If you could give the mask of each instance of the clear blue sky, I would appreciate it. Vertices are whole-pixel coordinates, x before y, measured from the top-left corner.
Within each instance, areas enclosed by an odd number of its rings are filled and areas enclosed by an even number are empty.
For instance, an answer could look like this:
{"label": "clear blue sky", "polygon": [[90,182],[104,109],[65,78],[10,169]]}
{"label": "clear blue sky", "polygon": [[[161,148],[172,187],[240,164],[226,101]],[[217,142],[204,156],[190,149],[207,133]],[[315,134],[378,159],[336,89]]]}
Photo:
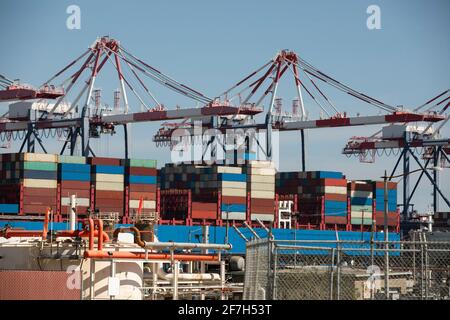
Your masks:
{"label": "clear blue sky", "polygon": [[[402,105],[413,108],[449,87],[450,55],[450,2],[446,0],[419,1],[415,0],[382,1],[378,0],[331,1],[199,1],[4,1],[0,2],[0,27],[2,34],[0,73],[38,86],[91,44],[97,36],[108,35],[121,41],[124,46],[155,67],[211,96],[217,95],[247,73],[264,63],[281,49],[287,48],[293,50],[315,66],[356,89],[378,98],[392,105]],[[340,153],[348,137],[356,135],[370,135],[377,127],[307,131],[309,170],[341,170],[351,179],[374,178],[381,176],[385,168],[392,168],[395,157],[378,158],[375,164],[361,164],[355,159],[348,159]],[[151,138],[158,128],[158,124],[139,124],[132,128],[132,157],[156,158],[161,164],[169,160],[168,149],[157,149],[151,142]],[[284,170],[300,169],[298,136],[294,133],[282,135],[280,167]],[[375,114],[379,111],[330,89],[329,93],[340,108],[350,113]],[[119,134],[92,144],[99,153],[111,156],[122,156]],[[190,106],[194,103],[150,83],[155,94],[168,108],[177,105]],[[366,26],[367,8],[371,3],[381,7],[381,30],[368,30]],[[66,29],[67,8],[71,3],[81,7],[81,30]],[[105,102],[112,104],[112,92],[117,86],[117,80],[105,69],[106,75],[96,83],[103,89]],[[430,201],[428,196],[431,190],[425,183],[415,200],[423,210]],[[279,93],[288,105],[296,93],[287,83]],[[442,186],[448,195],[450,187],[450,174],[442,173]],[[313,111],[315,107],[309,100],[307,107]],[[442,134],[450,136],[448,125]],[[0,112],[7,109],[5,104],[0,104]]]}

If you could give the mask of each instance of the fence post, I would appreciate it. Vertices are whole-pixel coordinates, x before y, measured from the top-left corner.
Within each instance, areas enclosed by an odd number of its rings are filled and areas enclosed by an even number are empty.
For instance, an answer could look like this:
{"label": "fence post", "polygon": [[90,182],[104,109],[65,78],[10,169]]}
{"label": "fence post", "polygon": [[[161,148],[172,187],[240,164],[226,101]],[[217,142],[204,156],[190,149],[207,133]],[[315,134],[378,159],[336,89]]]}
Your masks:
{"label": "fence post", "polygon": [[330,282],[330,300],[333,300],[333,296],[334,278],[335,259],[335,255],[336,249],[334,248],[332,248],[331,254],[332,253],[331,261],[331,265]]}
{"label": "fence post", "polygon": [[[388,248],[389,250],[389,245],[388,240],[386,240],[385,243],[385,285],[385,296],[386,300],[389,300],[390,298],[389,293],[390,289],[389,280],[389,253]],[[387,239],[387,235],[386,237],[385,235],[385,239]]]}
{"label": "fence post", "polygon": [[340,242],[337,242],[337,272],[336,297],[337,300],[340,300],[340,289],[341,267],[341,251]]}
{"label": "fence post", "polygon": [[428,299],[429,295],[429,286],[430,284],[429,273],[428,266],[429,268],[428,251],[427,240],[424,236],[424,246],[425,264],[425,299]]}
{"label": "fence post", "polygon": [[278,255],[276,243],[273,240],[272,242],[272,246],[273,252],[272,256],[273,260],[273,271],[272,276],[273,274],[272,285],[272,300],[276,300],[277,294],[277,284],[276,286],[277,278],[277,263]]}

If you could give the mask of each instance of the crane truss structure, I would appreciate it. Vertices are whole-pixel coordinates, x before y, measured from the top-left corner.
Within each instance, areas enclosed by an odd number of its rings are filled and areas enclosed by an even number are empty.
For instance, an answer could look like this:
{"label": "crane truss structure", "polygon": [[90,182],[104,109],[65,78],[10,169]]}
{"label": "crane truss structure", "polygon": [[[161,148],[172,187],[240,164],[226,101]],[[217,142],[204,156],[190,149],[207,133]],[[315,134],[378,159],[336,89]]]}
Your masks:
{"label": "crane truss structure", "polygon": [[[36,100],[40,102],[46,99],[56,99],[55,103],[39,115],[32,111],[26,120],[14,118],[7,114],[3,115],[0,120],[0,140],[8,142],[12,140],[24,140],[19,151],[35,152],[36,140],[44,152],[47,152],[42,137],[49,137],[62,136],[66,139],[60,153],[64,153],[70,144],[70,154],[74,154],[77,141],[81,141],[81,156],[95,155],[89,144],[89,139],[97,137],[102,133],[114,133],[115,126],[122,125],[124,129],[125,143],[125,157],[128,158],[128,142],[127,125],[131,123],[195,118],[199,119],[238,114],[255,115],[262,111],[252,106],[241,108],[217,103],[210,98],[184,84],[177,81],[151,66],[128,51],[116,40],[106,37],[100,37],[84,53],[64,67],[37,89],[30,86],[19,85],[1,75],[0,82],[4,90],[0,90],[0,101],[23,100]],[[123,102],[123,113],[107,112],[96,103],[94,93],[94,87],[99,74],[107,62],[112,65],[117,73],[120,87],[120,97]],[[203,107],[195,108],[177,108],[173,110],[167,110],[163,104],[159,103],[147,84],[141,79],[144,75],[160,85],[199,103]],[[133,94],[146,110],[145,112],[130,112],[130,108],[126,88]],[[74,99],[62,113],[56,112],[63,103],[67,103],[69,94],[73,91],[77,84],[82,88],[76,94]],[[140,90],[133,83],[130,79],[125,77],[124,67],[128,68]],[[59,85],[50,84],[58,79],[63,79]],[[74,116],[74,112],[80,108],[81,112]],[[145,98],[138,92],[145,93]],[[87,79],[82,78],[87,74]]]}
{"label": "crane truss structure", "polygon": [[[443,116],[450,106],[450,89],[448,89],[413,110],[416,112],[424,108],[427,113],[433,113],[444,118],[435,129],[430,123],[424,127],[413,127],[411,131],[406,122],[396,127],[392,126],[388,126],[368,137],[352,137],[347,143],[343,150],[343,154],[350,156],[354,155],[359,157],[363,161],[370,155],[373,162],[377,156],[396,154],[398,157],[388,180],[392,180],[401,162],[402,164],[402,172],[400,175],[403,181],[403,205],[402,215],[407,220],[410,216],[410,208],[412,205],[412,200],[421,181],[425,175],[433,187],[433,212],[440,212],[439,201],[440,197],[450,209],[450,202],[447,194],[440,188],[439,181],[439,170],[446,168],[450,168],[450,138],[440,136],[441,129],[446,125],[450,118],[450,116]],[[411,158],[418,165],[420,173],[412,189],[410,188],[411,162]],[[431,174],[427,170],[434,170]],[[422,157],[421,160],[418,155]]]}
{"label": "crane truss structure", "polygon": [[[282,50],[273,58],[216,97],[214,101],[220,104],[233,104],[242,108],[249,106],[263,108],[262,103],[270,98],[268,106],[265,110],[265,122],[257,123],[253,116],[241,117],[233,116],[224,118],[214,125],[215,129],[224,132],[229,129],[248,128],[266,131],[266,142],[265,149],[261,148],[269,160],[272,156],[272,143],[271,138],[272,130],[285,131],[300,131],[301,135],[302,157],[302,169],[306,171],[304,130],[311,129],[358,126],[418,122],[425,122],[431,124],[444,120],[445,116],[430,111],[422,112],[418,110],[411,111],[389,105],[379,100],[357,91],[329,76],[301,58],[294,51]],[[353,117],[348,116],[346,112],[341,112],[331,98],[325,94],[325,90],[319,86],[319,82],[339,90],[385,113],[376,115],[367,115],[363,116],[359,113]],[[289,73],[292,75],[297,98],[294,102],[292,113],[282,112],[277,94],[281,78]],[[309,119],[309,113],[304,100],[305,93],[321,113],[320,119]],[[171,131],[176,130],[176,126],[162,128],[155,137],[154,141],[169,140]],[[214,137],[206,145],[212,145]],[[211,147],[211,154],[216,153]],[[261,147],[260,143],[256,141],[257,145]],[[194,135],[193,130],[189,135]]]}

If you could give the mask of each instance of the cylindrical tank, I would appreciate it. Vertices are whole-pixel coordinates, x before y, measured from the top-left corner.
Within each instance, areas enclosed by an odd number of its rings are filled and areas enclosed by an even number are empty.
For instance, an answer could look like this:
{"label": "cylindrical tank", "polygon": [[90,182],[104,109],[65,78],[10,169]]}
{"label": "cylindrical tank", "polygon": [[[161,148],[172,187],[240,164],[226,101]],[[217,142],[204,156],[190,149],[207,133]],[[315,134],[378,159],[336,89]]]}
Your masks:
{"label": "cylindrical tank", "polygon": [[243,271],[245,268],[245,259],[241,256],[231,256],[230,260],[229,261],[230,270],[233,271]]}

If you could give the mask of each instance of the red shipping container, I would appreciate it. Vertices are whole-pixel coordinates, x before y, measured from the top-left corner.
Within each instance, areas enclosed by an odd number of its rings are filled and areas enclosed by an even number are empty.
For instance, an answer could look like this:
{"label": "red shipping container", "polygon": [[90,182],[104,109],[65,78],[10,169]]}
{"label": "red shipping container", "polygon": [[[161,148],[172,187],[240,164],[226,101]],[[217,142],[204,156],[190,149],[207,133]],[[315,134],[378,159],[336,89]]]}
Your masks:
{"label": "red shipping container", "polygon": [[23,213],[28,214],[45,214],[46,210],[47,212],[48,207],[52,208],[54,213],[56,213],[56,205],[49,206],[35,205],[24,205],[23,208]]}
{"label": "red shipping container", "polygon": [[349,182],[348,184],[348,188],[351,188],[351,190],[360,191],[373,191],[373,185],[372,185],[368,183],[361,183]]}
{"label": "red shipping container", "polygon": [[104,199],[119,199],[123,200],[125,192],[119,191],[112,191],[100,190],[96,190],[95,193],[95,198]]}
{"label": "red shipping container", "polygon": [[275,214],[275,208],[273,205],[272,207],[260,206],[253,205],[250,210],[252,214],[253,213],[271,214]]}
{"label": "red shipping container", "polygon": [[135,167],[127,167],[126,172],[131,175],[146,176],[157,176],[157,169],[155,168],[136,167]]}
{"label": "red shipping container", "polygon": [[124,212],[124,211],[123,207],[112,207],[100,206],[96,206],[95,209],[97,209],[102,213],[117,213],[120,215],[118,216],[123,216]]}
{"label": "red shipping container", "polygon": [[337,216],[325,216],[324,218],[324,222],[327,224],[347,224],[347,217]]}
{"label": "red shipping container", "polygon": [[[90,207],[87,207],[77,206],[77,214],[87,214],[87,209]],[[71,206],[61,206],[61,214],[65,215],[69,213],[70,207]]]}
{"label": "red shipping container", "polygon": [[272,209],[275,205],[275,200],[271,199],[253,199],[255,198],[251,199],[251,206],[254,207],[256,206],[261,207],[272,207]]}
{"label": "red shipping container", "polygon": [[123,207],[123,199],[106,199],[96,198],[95,201],[95,206],[100,206],[117,207]]}
{"label": "red shipping container", "polygon": [[227,204],[246,204],[247,202],[247,201],[246,197],[230,196],[222,196],[222,203]]}
{"label": "red shipping container", "polygon": [[[388,212],[388,226],[396,226],[398,223],[398,213],[396,212]],[[375,215],[376,225],[380,226],[384,225],[384,212],[375,212]]]}
{"label": "red shipping container", "polygon": [[146,192],[136,192],[132,191],[134,192],[129,192],[129,199],[134,200],[140,200],[142,196],[143,200],[156,200],[156,193]]}
{"label": "red shipping container", "polygon": [[202,219],[215,220],[217,217],[217,211],[205,210],[194,210],[193,208],[192,213],[192,218],[195,219]]}
{"label": "red shipping container", "polygon": [[324,194],[324,200],[342,201],[346,201],[347,199],[347,195],[345,194],[332,194],[328,193]]}
{"label": "red shipping container", "polygon": [[103,165],[116,166],[120,166],[121,164],[121,159],[115,158],[96,157],[89,157],[88,159],[88,163],[92,165]]}
{"label": "red shipping container", "polygon": [[62,181],[60,182],[61,188],[74,189],[89,189],[91,185],[92,184],[88,181]]}
{"label": "red shipping container", "polygon": [[25,205],[40,205],[44,206],[49,205],[56,205],[56,197],[38,196],[26,196],[25,198],[24,196],[23,203]]}
{"label": "red shipping container", "polygon": [[[387,182],[387,186],[388,190],[396,190],[397,188],[397,182]],[[375,187],[378,189],[384,189],[384,181],[378,181],[375,183]]]}
{"label": "red shipping container", "polygon": [[135,192],[156,192],[157,188],[157,186],[156,185],[148,184],[129,184],[129,190]]}
{"label": "red shipping container", "polygon": [[44,196],[55,197],[56,199],[57,193],[57,189],[55,188],[32,188],[24,187],[23,189],[23,193],[24,197],[33,197],[37,196],[38,197]]}
{"label": "red shipping container", "polygon": [[68,197],[72,195],[76,195],[79,198],[90,198],[90,192],[89,188],[88,190],[66,189],[61,189],[61,197]]}

